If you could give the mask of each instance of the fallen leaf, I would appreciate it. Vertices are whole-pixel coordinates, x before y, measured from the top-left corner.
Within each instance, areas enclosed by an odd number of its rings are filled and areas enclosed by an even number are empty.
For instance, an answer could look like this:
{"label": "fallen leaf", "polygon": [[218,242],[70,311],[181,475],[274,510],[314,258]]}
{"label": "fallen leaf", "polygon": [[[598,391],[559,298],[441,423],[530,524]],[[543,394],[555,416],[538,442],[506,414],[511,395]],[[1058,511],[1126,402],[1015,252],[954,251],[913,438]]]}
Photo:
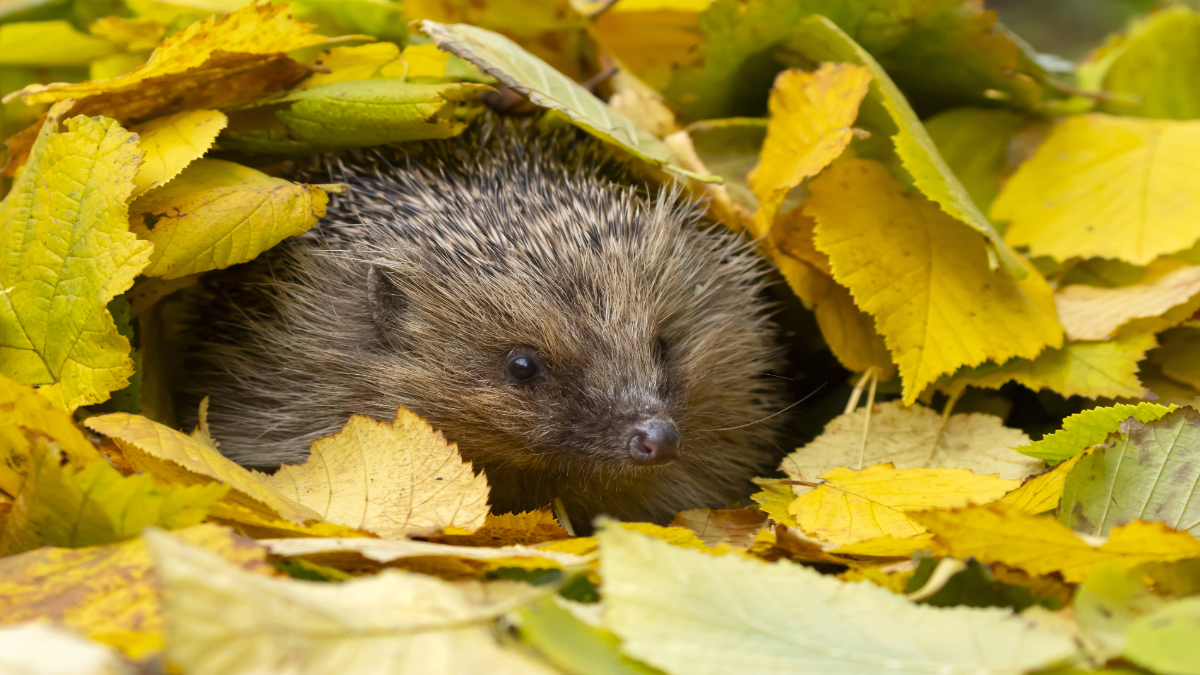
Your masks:
{"label": "fallen leaf", "polygon": [[823,541],[840,546],[883,536],[898,538],[911,537],[925,531],[909,517],[907,513],[932,508],[946,509],[994,501],[1020,485],[1019,481],[1000,479],[994,476],[980,476],[964,469],[895,469],[885,463],[857,471],[841,468],[822,473],[819,486],[792,502],[788,508],[802,531]]}
{"label": "fallen leaf", "polygon": [[860,307],[873,316],[903,380],[903,402],[910,406],[931,381],[964,365],[975,365],[987,360],[1001,362],[1014,357],[1034,357],[1046,347],[1060,346],[1063,331],[1055,319],[1051,290],[1034,269],[1022,283],[988,268],[985,243],[977,235],[939,210],[935,204],[906,190],[881,164],[869,160],[843,159],[834,163],[808,185],[812,196],[804,211],[816,219],[816,247],[829,256],[836,281],[847,286]]}
{"label": "fallen leaf", "polygon": [[145,154],[142,164],[134,178],[134,197],[161,186],[175,177],[192,162],[205,154],[217,136],[227,123],[227,119],[223,113],[213,110],[200,110],[183,112],[159,118],[131,128],[139,137],[139,147]]}
{"label": "fallen leaf", "polygon": [[1167,603],[1143,586],[1140,575],[1119,565],[1105,565],[1094,570],[1078,588],[1072,608],[1079,624],[1104,649],[1103,658],[1109,659],[1119,656],[1125,649],[1127,632],[1131,624],[1142,614],[1156,610]]}
{"label": "fallen leaf", "polygon": [[316,510],[324,521],[367,530],[388,539],[452,529],[463,533],[473,532],[483,526],[488,512],[487,498],[489,490],[484,474],[474,475],[471,464],[462,462],[455,444],[447,444],[441,433],[433,430],[424,420],[401,407],[393,425],[354,415],[343,431],[314,442],[308,462],[298,466],[285,466],[264,481],[295,501]]}
{"label": "fallen leaf", "polygon": [[548,507],[539,510],[512,514],[488,514],[482,526],[472,534],[442,534],[428,537],[429,540],[441,543],[462,546],[488,546],[535,545],[551,541],[570,538],[566,530],[561,527]]}
{"label": "fallen leaf", "polygon": [[[1044,464],[1010,449],[1015,446],[1027,444],[1030,440],[1021,431],[1005,427],[998,417],[981,413],[951,415],[948,419],[928,408],[921,406],[906,408],[895,401],[873,405],[868,428],[866,407],[840,416],[829,422],[818,438],[784,458],[780,466],[793,480],[814,481],[822,474],[840,467],[863,468],[886,462],[898,469],[937,468],[965,469],[980,475],[996,474],[1005,479],[1023,479],[1040,469]],[[864,438],[864,428],[869,430]]]}
{"label": "fallen leaf", "polygon": [[1063,488],[1070,471],[1087,451],[1085,451],[1061,462],[1045,472],[1027,479],[1020,487],[1005,495],[999,502],[1016,508],[1028,514],[1039,514],[1057,509],[1063,493]]}
{"label": "fallen leaf", "polygon": [[1123,327],[1136,321],[1137,332],[1157,333],[1185,321],[1200,308],[1200,266],[1186,266],[1169,273],[1153,281],[1116,288],[1100,288],[1083,285],[1071,285],[1055,294],[1055,302],[1059,317],[1069,340],[1109,340]]}
{"label": "fallen leaf", "polygon": [[0,25],[0,66],[31,66],[42,68],[61,66],[86,66],[93,60],[113,53],[117,48],[110,42],[80,32],[67,20],[17,22]]}
{"label": "fallen leaf", "polygon": [[1159,419],[1176,408],[1173,406],[1167,407],[1148,402],[1135,404],[1119,404],[1109,407],[1097,407],[1067,417],[1063,420],[1061,430],[1048,434],[1038,441],[1015,449],[1029,456],[1052,462],[1060,462],[1075,456],[1087,448],[1104,442],[1110,434],[1117,431],[1123,421],[1131,417],[1141,422],[1150,422]]}
{"label": "fallen leaf", "polygon": [[131,671],[116,651],[108,647],[83,639],[71,631],[45,622],[38,621],[0,629],[0,672],[17,675],[121,675]]}
{"label": "fallen leaf", "polygon": [[1200,637],[1200,598],[1193,597],[1169,604],[1154,612],[1146,614],[1133,623],[1128,630],[1124,656],[1133,662],[1152,671],[1174,675],[1198,675],[1200,667],[1195,656],[1194,646]]}
{"label": "fallen leaf", "polygon": [[621,652],[619,639],[608,631],[580,620],[577,614],[563,607],[567,601],[558,597],[545,597],[514,612],[512,618],[523,640],[564,672],[594,675],[662,675],[659,671],[632,659]]}
{"label": "fallen leaf", "polygon": [[191,675],[237,675],[241,673],[275,672],[285,668],[298,675],[338,672],[366,674],[400,673],[413,668],[426,672],[519,674],[548,674],[552,671],[516,651],[499,646],[489,626],[499,616],[546,593],[523,583],[453,584],[431,577],[388,569],[376,576],[329,585],[248,573],[209,553],[151,531],[145,535],[166,593],[163,611],[167,622],[167,658]]}
{"label": "fallen leaf", "polygon": [[1006,238],[1013,246],[1027,246],[1032,255],[1064,260],[1075,257],[1115,258],[1143,266],[1159,256],[1187,249],[1200,240],[1200,202],[1190,199],[1190,187],[1200,172],[1200,122],[1121,118],[1095,114],[1070,117],[1056,125],[1032,158],[1020,165],[992,206],[991,217],[1009,222]]}
{"label": "fallen leaf", "polygon": [[[141,416],[121,413],[88,418],[85,423],[91,429],[112,439],[134,466],[150,475],[156,476],[166,483],[184,485],[192,484],[199,485],[217,483],[229,486],[230,492],[226,500],[234,507],[241,507],[268,519],[281,518],[297,524],[320,517],[317,512],[289,498],[273,487],[271,478],[245,469],[222,455],[205,435],[187,435]],[[221,508],[215,515],[236,519],[237,511]]]}
{"label": "fallen leaf", "polygon": [[400,59],[401,55],[400,47],[390,41],[347,47],[334,47],[320,56],[317,62],[331,72],[316,72],[291,90],[294,92],[330,83],[366,79],[377,75],[382,68]]}
{"label": "fallen leaf", "polygon": [[[12,625],[41,618],[60,622],[96,640],[118,642],[131,658],[143,658],[146,650],[157,651],[162,645],[161,589],[143,540],[135,539],[114,545],[72,549],[47,547],[0,559],[0,625]],[[200,525],[170,533],[170,537],[204,549],[246,570],[260,574],[272,574],[272,568],[266,561],[266,550],[243,538],[235,537],[228,529],[210,525]]]}
{"label": "fallen leaf", "polygon": [[[790,562],[767,564],[734,556],[713,557],[681,549],[607,523],[599,533],[606,610],[604,624],[622,639],[624,653],[671,673],[844,673],[877,672],[881,667],[896,673],[1006,673],[1035,669],[1071,656],[1076,650],[1070,639],[1034,626],[1001,609],[921,607],[871,583],[847,583]],[[991,648],[981,651],[974,636],[986,634]]]}
{"label": "fallen leaf", "polygon": [[1111,562],[1128,569],[1147,562],[1168,562],[1200,556],[1200,542],[1187,533],[1176,532],[1159,523],[1135,522],[1114,528],[1108,540],[1091,544],[1051,517],[1026,514],[1012,506],[995,503],[948,511],[929,511],[909,514],[911,518],[934,534],[938,545],[951,555],[963,559],[973,556],[985,563],[999,562],[1040,576],[1057,572],[1069,583],[1080,583],[1097,567]]}
{"label": "fallen leaf", "polygon": [[790,513],[788,507],[797,497],[791,485],[781,484],[780,479],[764,478],[754,478],[754,483],[762,488],[762,490],[750,496],[761,510],[777,522],[789,527],[797,527],[794,516]]}
{"label": "fallen leaf", "polygon": [[40,386],[40,393],[67,410],[109,399],[110,393],[127,386],[134,370],[129,341],[119,333],[105,305],[131,285],[135,276],[146,266],[152,247],[128,232],[127,203],[141,156],[135,137],[111,120],[76,117],[65,122],[66,129],[59,131],[60,119],[70,104],[54,105],[38,133],[28,162],[0,207],[0,235],[5,255],[0,259],[0,357],[4,374],[22,383]]}
{"label": "fallen leaf", "polygon": [[711,547],[723,544],[738,548],[747,548],[754,542],[756,534],[767,525],[767,515],[756,510],[744,509],[693,509],[678,513],[669,526],[686,528],[697,534],[705,544]]}
{"label": "fallen leaf", "polygon": [[1109,440],[1081,459],[1066,479],[1059,515],[1059,521],[1076,531],[1098,536],[1108,535],[1113,526],[1139,520],[1162,522],[1174,529],[1200,535],[1200,412],[1189,406],[1168,413],[1159,419],[1146,423],[1127,418],[1120,425],[1120,435],[1110,436]]}
{"label": "fallen leaf", "polygon": [[925,128],[947,166],[960,181],[972,200],[985,214],[998,193],[1000,178],[1006,171],[1008,159],[1008,146],[1013,135],[1026,124],[1027,118],[1011,110],[958,107],[938,114],[924,121]]}
{"label": "fallen leaf", "polygon": [[101,460],[101,455],[77,427],[72,417],[57,407],[47,398],[40,395],[32,388],[0,375],[0,503],[14,499],[19,492],[32,461],[33,447],[54,448],[74,467],[81,468]]}

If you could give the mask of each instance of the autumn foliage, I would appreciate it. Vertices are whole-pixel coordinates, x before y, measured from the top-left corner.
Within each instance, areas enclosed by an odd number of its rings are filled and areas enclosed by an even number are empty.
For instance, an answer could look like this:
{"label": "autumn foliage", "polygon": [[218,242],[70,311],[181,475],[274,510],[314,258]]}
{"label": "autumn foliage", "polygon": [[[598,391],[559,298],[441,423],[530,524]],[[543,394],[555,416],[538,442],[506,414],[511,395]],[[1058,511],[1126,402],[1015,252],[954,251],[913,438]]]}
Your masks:
{"label": "autumn foliage", "polygon": [[[0,1],[0,134],[7,139],[0,205],[0,673],[671,673],[1200,673],[1200,355],[1200,15],[1181,4],[1141,18],[1072,69],[1031,50],[973,0],[664,0],[657,2],[298,0],[294,3],[188,2],[65,3]],[[743,504],[681,512],[670,526],[600,520],[586,538],[554,510],[491,514],[487,478],[462,460],[454,443],[408,409],[385,421],[351,416],[342,432],[314,442],[308,463],[265,475],[228,461],[206,426],[180,431],[170,391],[187,373],[176,352],[188,294],[202,274],[244,262],[317,224],[338,184],[302,185],[287,179],[290,162],[312,154],[461,134],[497,91],[548,126],[571,124],[607,142],[650,181],[681,181],[774,264],[819,343],[806,358],[835,362],[845,384],[817,394],[809,428]],[[1054,428],[1011,422],[1033,409]]]}

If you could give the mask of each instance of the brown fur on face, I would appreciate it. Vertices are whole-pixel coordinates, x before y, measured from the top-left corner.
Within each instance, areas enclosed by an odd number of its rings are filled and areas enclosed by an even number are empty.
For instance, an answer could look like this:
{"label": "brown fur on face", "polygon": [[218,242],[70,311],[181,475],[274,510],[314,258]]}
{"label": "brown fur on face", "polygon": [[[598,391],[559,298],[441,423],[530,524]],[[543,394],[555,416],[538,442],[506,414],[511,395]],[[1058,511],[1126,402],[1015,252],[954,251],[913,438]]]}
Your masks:
{"label": "brown fur on face", "polygon": [[[569,130],[546,132],[529,123],[488,122],[459,138],[421,144],[408,152],[383,149],[324,159],[309,180],[348,182],[351,192],[334,197],[324,222],[311,234],[286,242],[248,266],[212,275],[211,295],[197,317],[199,374],[189,387],[191,398],[211,394],[210,425],[222,451],[241,464],[262,467],[305,461],[311,441],[341,429],[351,413],[391,420],[400,404],[424,417],[489,477],[494,512],[537,508],[560,496],[577,523],[604,512],[626,519],[665,521],[682,509],[722,505],[748,495],[748,479],[770,466],[773,432],[758,422],[778,411],[777,387],[762,375],[776,364],[769,326],[761,300],[762,262],[725,229],[701,223],[702,210],[669,189],[647,196],[601,146]],[[649,418],[673,420],[682,435],[682,458],[664,466],[640,466],[629,450],[632,426]],[[516,353],[538,360],[541,374],[526,383],[515,380],[505,364]]]}

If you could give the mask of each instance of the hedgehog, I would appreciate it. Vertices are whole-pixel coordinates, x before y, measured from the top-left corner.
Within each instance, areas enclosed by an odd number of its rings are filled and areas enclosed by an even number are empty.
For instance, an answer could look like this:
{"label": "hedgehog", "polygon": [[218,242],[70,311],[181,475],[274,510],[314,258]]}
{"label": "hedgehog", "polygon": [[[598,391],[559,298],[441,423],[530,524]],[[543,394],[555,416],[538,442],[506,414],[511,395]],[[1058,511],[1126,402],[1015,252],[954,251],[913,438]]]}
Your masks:
{"label": "hedgehog", "polygon": [[765,289],[764,262],[751,243],[705,217],[705,204],[688,199],[680,186],[650,183],[608,147],[576,130],[492,115],[455,138],[371,148],[317,157],[295,177],[305,181],[345,183],[348,191],[332,195],[325,218],[305,235],[287,240],[251,262],[209,275],[192,325],[191,372],[182,409],[195,410],[200,397],[209,396],[208,422],[223,454],[244,466],[267,470],[305,461],[312,441],[341,430],[352,414],[390,420],[401,406],[425,418],[487,477],[493,512],[525,511],[556,503],[584,530],[596,514],[663,524],[683,509],[725,506],[749,495],[751,478],[769,469],[777,455],[772,420],[780,408],[779,362]]}

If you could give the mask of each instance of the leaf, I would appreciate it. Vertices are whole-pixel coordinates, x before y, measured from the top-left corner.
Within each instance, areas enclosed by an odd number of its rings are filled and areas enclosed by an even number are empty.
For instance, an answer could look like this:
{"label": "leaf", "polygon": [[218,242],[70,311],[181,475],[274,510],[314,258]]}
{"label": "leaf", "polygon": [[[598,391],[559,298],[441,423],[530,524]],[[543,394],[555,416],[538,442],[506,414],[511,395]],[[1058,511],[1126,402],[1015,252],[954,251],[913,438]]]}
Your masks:
{"label": "leaf", "polygon": [[467,126],[455,115],[460,103],[476,98],[490,88],[484,85],[464,83],[430,84],[413,83],[392,79],[361,79],[345,82],[333,82],[295,91],[271,103],[292,103],[290,108],[276,113],[294,138],[321,148],[379,145],[396,142],[448,138],[462,132]]}
{"label": "leaf", "polygon": [[1130,626],[1124,656],[1135,663],[1156,672],[1171,675],[1197,675],[1200,671],[1200,664],[1195,657],[1195,646],[1200,636],[1200,597],[1194,597],[1169,604],[1157,611],[1142,617]]}
{"label": "leaf", "polygon": [[545,597],[530,605],[517,610],[513,617],[522,639],[548,660],[565,672],[581,675],[654,675],[661,672],[621,654],[619,639],[609,631],[586,624],[558,603],[557,598]]}
{"label": "leaf", "polygon": [[1109,340],[1124,326],[1137,320],[1137,332],[1157,333],[1187,320],[1200,306],[1200,266],[1189,266],[1180,268],[1152,281],[1118,288],[1100,288],[1082,285],[1070,285],[1054,296],[1059,318],[1070,340]]}
{"label": "leaf", "polygon": [[1026,117],[1008,110],[961,107],[948,110],[924,121],[925,129],[952,173],[960,180],[973,202],[985,214],[999,191],[999,181],[1007,166],[1009,144],[1012,137],[1026,122]]}
{"label": "leaf", "polygon": [[59,121],[67,105],[54,105],[39,133],[26,167],[0,206],[0,297],[0,358],[4,374],[24,384],[40,385],[40,393],[67,410],[106,400],[112,392],[127,386],[134,371],[129,342],[120,335],[105,305],[130,286],[149,258],[151,246],[128,232],[126,203],[141,156],[134,137],[109,120],[76,117],[66,122],[66,131],[59,131]]}
{"label": "leaf", "polygon": [[1118,431],[1121,423],[1131,417],[1141,422],[1150,422],[1159,419],[1176,408],[1175,406],[1166,407],[1153,403],[1143,402],[1135,405],[1119,404],[1109,407],[1098,407],[1069,416],[1063,420],[1061,430],[1047,435],[1038,441],[1015,449],[1027,455],[1053,462],[1059,462],[1075,456],[1087,448],[1104,442],[1111,433]]}
{"label": "leaf", "polygon": [[561,527],[548,507],[540,510],[513,514],[488,514],[482,526],[472,534],[444,534],[428,537],[429,541],[462,546],[483,546],[534,545],[557,540],[571,538],[566,530]]}
{"label": "leaf", "polygon": [[606,104],[584,88],[502,35],[467,24],[445,25],[426,20],[421,23],[421,30],[429,35],[441,49],[448,51],[475,65],[540,106],[563,113],[575,124],[597,138],[617,146],[656,165],[683,175],[689,174],[673,165],[673,154],[664,143],[636,126],[629,119]]}
{"label": "leaf", "polygon": [[331,71],[327,73],[317,72],[292,89],[292,93],[317,86],[332,83],[366,79],[377,75],[382,68],[400,59],[401,55],[400,47],[390,42],[375,43],[348,47],[334,47],[320,56],[318,63]]}
{"label": "leaf", "polygon": [[[112,439],[134,466],[171,484],[188,485],[205,485],[215,481],[231,488],[226,501],[232,506],[240,506],[269,519],[282,518],[295,524],[320,517],[316,512],[286,497],[273,487],[269,477],[246,470],[222,455],[205,436],[187,435],[138,415],[116,413],[90,418],[84,422],[89,428]],[[236,518],[236,511],[231,512],[223,506],[216,514]]]}
{"label": "leaf", "polygon": [[1200,92],[1190,75],[1200,66],[1200,51],[1197,46],[1200,35],[1200,17],[1185,6],[1177,6],[1154,13],[1142,20],[1134,22],[1128,35],[1111,40],[1079,67],[1078,79],[1085,89],[1109,93],[1108,100],[1099,101],[1098,108],[1101,112],[1150,118],[1186,120],[1200,117]]}
{"label": "leaf", "polygon": [[517,652],[500,647],[488,628],[496,617],[545,592],[535,587],[513,584],[452,584],[427,576],[392,570],[370,577],[329,585],[247,573],[208,553],[150,531],[145,537],[156,561],[156,569],[166,590],[167,658],[190,675],[233,675],[287,670],[298,675],[350,671],[358,674],[435,672],[454,673],[485,672],[501,675],[534,673],[548,675],[550,671]]}
{"label": "leaf", "polygon": [[1060,522],[1074,530],[1097,536],[1107,535],[1114,526],[1137,520],[1162,522],[1174,529],[1200,535],[1200,413],[1189,406],[1168,413],[1157,420],[1146,423],[1131,418],[1121,422],[1120,434],[1082,458],[1066,479],[1059,515]]}
{"label": "leaf", "polygon": [[228,488],[221,485],[190,486],[157,484],[150,475],[138,475],[126,477],[103,461],[94,461],[81,469],[61,464],[59,454],[48,447],[39,445],[34,447],[27,475],[13,503],[12,510],[0,524],[0,556],[16,554],[42,546],[56,546],[74,548],[112,543],[135,537],[147,526],[158,526],[168,529],[181,529],[197,524],[206,517]]}
{"label": "leaf", "polygon": [[1148,354],[1148,360],[1152,363],[1158,365],[1165,376],[1177,382],[1192,386],[1200,385],[1200,332],[1192,327],[1181,327],[1164,332],[1158,336],[1159,347]]}
{"label": "leaf", "polygon": [[258,540],[274,555],[285,557],[302,556],[316,563],[340,569],[354,569],[361,566],[355,562],[363,559],[452,579],[468,576],[481,576],[485,573],[502,568],[517,568],[529,570],[580,567],[589,563],[588,558],[579,555],[518,545],[496,547],[452,545],[422,541],[357,538],[346,539],[295,537],[291,538]]}
{"label": "leaf", "polygon": [[[163,621],[160,609],[161,593],[148,551],[140,538],[109,546],[69,549],[47,547],[0,559],[0,608],[0,625],[12,625],[41,618],[59,622],[97,640],[117,642],[131,658],[142,658],[145,650],[161,649]],[[271,573],[264,549],[224,528],[210,524],[171,532],[170,537],[204,549],[246,570],[263,574]]]}
{"label": "leaf", "polygon": [[298,502],[316,510],[324,521],[367,530],[389,539],[453,528],[461,534],[475,531],[486,522],[488,489],[484,474],[474,475],[471,464],[462,462],[455,444],[447,444],[441,433],[433,430],[424,420],[401,407],[393,425],[354,415],[342,431],[314,442],[309,460],[301,466],[285,466],[264,482]]}
{"label": "leaf", "polygon": [[749,174],[750,184],[759,203],[755,219],[755,238],[766,235],[787,192],[818,173],[843,152],[853,137],[851,127],[872,77],[868,68],[847,63],[826,63],[813,73],[797,69],[785,70],[777,76],[769,101],[771,117],[757,167]]}
{"label": "leaf", "polygon": [[795,519],[789,511],[788,506],[797,498],[790,485],[779,484],[779,479],[763,478],[755,478],[753,482],[764,489],[750,496],[760,509],[775,521],[789,527],[798,527]]}
{"label": "leaf", "polygon": [[126,665],[114,650],[79,637],[70,631],[44,622],[31,622],[0,630],[0,671],[17,675],[117,675],[128,672]]}
{"label": "leaf", "polygon": [[1167,562],[1200,556],[1200,542],[1189,534],[1172,531],[1160,523],[1135,522],[1116,527],[1107,541],[1093,545],[1050,517],[1026,514],[1009,505],[994,503],[951,511],[930,511],[909,514],[911,518],[934,534],[938,545],[950,555],[963,559],[973,556],[985,563],[1000,562],[1038,576],[1058,572],[1069,583],[1082,582],[1095,568],[1110,563],[1129,568],[1148,562]]}
{"label": "leaf", "polygon": [[[980,475],[996,474],[1005,479],[1023,479],[1041,468],[1042,462],[1028,458],[1009,448],[1028,443],[1028,437],[1020,431],[1004,427],[1001,420],[995,416],[977,413],[952,415],[944,421],[941,415],[923,406],[905,408],[896,401],[873,405],[868,428],[866,407],[840,416],[829,422],[818,438],[785,457],[780,467],[793,480],[812,481],[825,472],[841,467],[862,468],[890,461],[897,469],[938,468],[964,469]],[[864,439],[864,428],[869,430]]]}
{"label": "leaf", "polygon": [[403,4],[389,0],[298,0],[293,7],[298,19],[311,20],[323,27],[331,21],[337,25],[317,31],[326,35],[341,35],[351,33],[359,33],[403,44],[408,36],[408,28]]}
{"label": "leaf", "polygon": [[192,162],[205,154],[219,133],[227,125],[227,118],[221,112],[212,110],[201,110],[184,112],[159,118],[147,123],[133,127],[130,130],[139,135],[139,147],[146,155],[134,179],[135,188],[133,193],[135,197],[163,185],[175,177]]}
{"label": "leaf", "polygon": [[102,461],[101,455],[77,427],[72,417],[30,387],[19,384],[0,374],[0,503],[13,500],[19,492],[29,470],[35,448],[52,449],[62,455],[62,459],[78,469],[92,463]]}
{"label": "leaf", "polygon": [[816,247],[830,257],[835,280],[849,288],[859,306],[872,315],[899,369],[903,384],[903,401],[910,406],[929,382],[964,365],[975,365],[987,360],[1001,362],[1015,356],[1032,358],[1046,346],[1060,346],[1062,330],[1055,320],[1051,292],[1045,281],[1034,271],[1022,283],[988,269],[985,246],[978,235],[965,228],[918,195],[908,194],[881,164],[868,160],[844,159],[834,163],[808,185],[812,196],[804,211],[817,220]]}
{"label": "leaf", "polygon": [[696,534],[708,547],[723,544],[738,548],[747,548],[754,542],[756,534],[767,525],[767,515],[761,512],[749,509],[692,509],[678,513],[669,526],[687,528]]}
{"label": "leaf", "polygon": [[[331,42],[329,38],[309,33],[311,25],[291,20],[289,4],[250,4],[222,17],[213,16],[190,25],[164,41],[143,65],[118,77],[76,84],[31,85],[5,97],[6,101],[18,96],[28,104],[75,99],[74,105],[66,104],[73,113],[88,116],[104,115],[125,122],[139,122],[185,110],[227,108],[249,103],[264,93],[282,89],[302,79],[309,71],[287,57],[286,52]],[[21,161],[34,137],[28,130],[8,140],[10,174]]]}
{"label": "leaf", "polygon": [[241,165],[217,159],[203,159],[192,163],[171,184],[138,199],[129,207],[133,231],[155,245],[145,275],[174,279],[247,261],[286,238],[308,231],[325,213],[328,197],[320,188],[275,178]]}
{"label": "leaf", "polygon": [[1147,351],[1155,347],[1155,337],[1150,334],[1129,334],[1107,342],[1067,342],[1060,348],[1048,348],[1032,359],[1013,359],[1001,364],[987,363],[971,368],[963,368],[951,376],[942,378],[935,386],[951,395],[956,395],[968,386],[996,389],[1011,381],[1015,381],[1033,390],[1050,389],[1066,397],[1079,396],[1090,398],[1141,398],[1148,393],[1138,376],[1139,365]]}
{"label": "leaf", "polygon": [[[868,583],[847,583],[786,561],[770,565],[733,556],[714,557],[679,549],[608,524],[600,531],[601,567],[606,605],[605,624],[623,640],[623,652],[671,674],[808,673],[855,673],[887,671],[897,673],[1012,673],[1047,665],[1071,655],[1075,649],[1068,638],[1032,626],[1005,610],[966,608],[945,609],[914,606],[902,597]],[[987,634],[987,649],[980,649],[975,636]]]}
{"label": "leaf", "polygon": [[1010,505],[1028,514],[1041,514],[1058,508],[1066,480],[1071,470],[1087,451],[1085,451],[1062,462],[1045,472],[1028,479],[1017,489],[1005,495],[999,502]]}
{"label": "leaf", "polygon": [[792,44],[799,47],[810,58],[821,60],[837,60],[858,63],[869,68],[874,78],[860,115],[892,138],[896,152],[917,189],[949,216],[982,234],[987,239],[989,268],[995,269],[995,257],[1010,276],[1023,280],[1027,274],[1026,263],[1019,259],[974,203],[966,190],[939,153],[933,141],[905,98],[882,67],[864,50],[827,18],[818,16],[805,20]]}
{"label": "leaf", "polygon": [[0,25],[0,66],[26,65],[42,68],[60,66],[86,66],[92,60],[112,53],[117,50],[112,43],[77,31],[67,20],[17,22]]}
{"label": "leaf", "polygon": [[910,519],[906,513],[932,508],[946,509],[993,501],[1019,486],[1019,481],[1000,479],[994,476],[979,476],[963,469],[895,469],[884,463],[858,471],[841,468],[822,473],[819,487],[799,497],[789,505],[789,512],[795,516],[800,530],[825,542],[840,546],[883,536],[903,538],[919,534],[925,530]]}
{"label": "leaf", "polygon": [[1081,627],[1104,648],[1104,657],[1110,658],[1120,655],[1126,644],[1126,632],[1138,616],[1161,607],[1165,602],[1144,587],[1139,574],[1118,565],[1100,566],[1077,589],[1073,610]]}
{"label": "leaf", "polygon": [[1200,122],[1134,119],[1090,114],[1071,117],[1057,124],[1032,158],[1020,165],[992,206],[992,218],[1010,221],[1006,237],[1011,245],[1028,247],[1032,255],[1064,260],[1075,257],[1114,258],[1143,266],[1159,256],[1187,249],[1200,240],[1200,201],[1191,199],[1190,187],[1200,175]]}

